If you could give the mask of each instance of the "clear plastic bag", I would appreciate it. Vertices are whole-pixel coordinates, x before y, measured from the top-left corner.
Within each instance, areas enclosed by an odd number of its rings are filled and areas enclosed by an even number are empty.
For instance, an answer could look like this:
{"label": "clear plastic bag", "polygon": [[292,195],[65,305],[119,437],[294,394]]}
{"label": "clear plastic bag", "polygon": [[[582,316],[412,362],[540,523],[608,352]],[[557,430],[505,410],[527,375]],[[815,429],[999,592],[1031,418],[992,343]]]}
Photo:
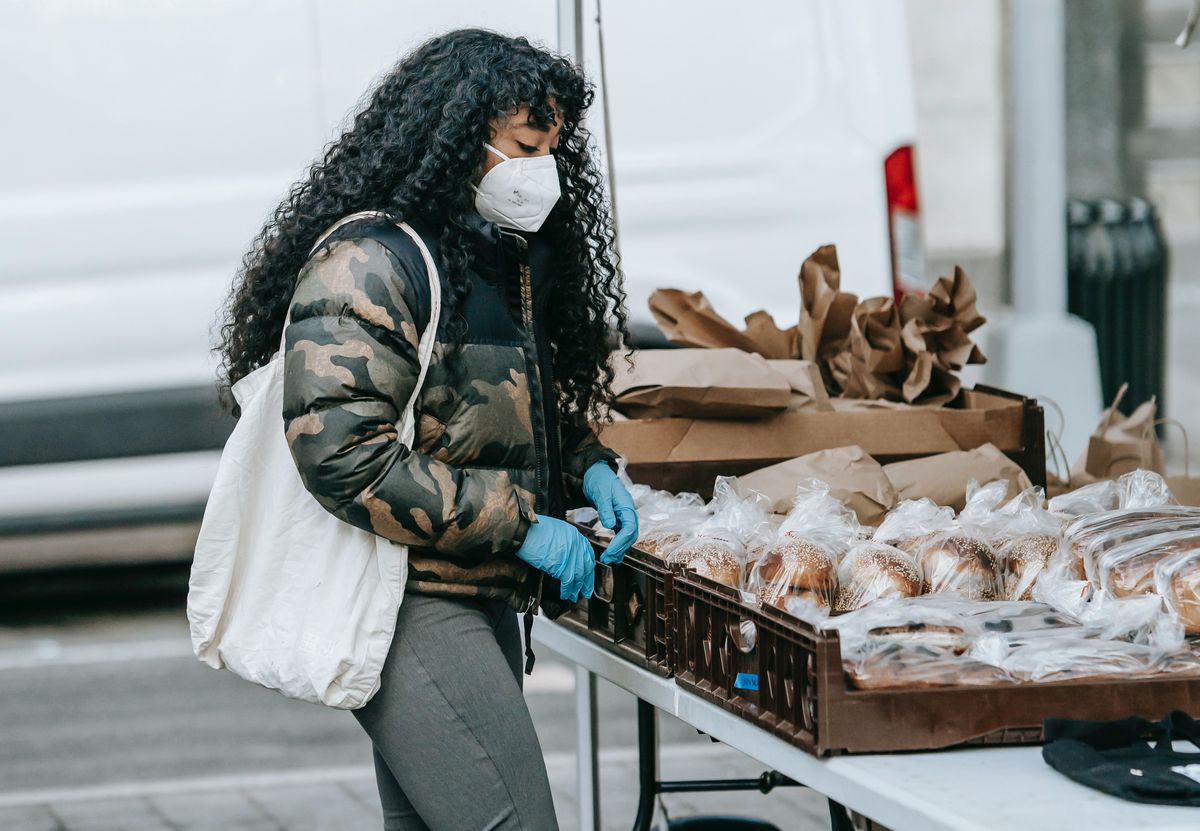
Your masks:
{"label": "clear plastic bag", "polygon": [[646,553],[664,560],[670,560],[673,550],[694,536],[707,517],[707,513],[699,512],[695,515],[685,514],[677,515],[648,529],[640,531],[635,547]]}
{"label": "clear plastic bag", "polygon": [[976,643],[972,654],[979,657],[989,654],[1000,658],[991,662],[1003,668],[1017,681],[1044,682],[1086,678],[1141,677],[1167,672],[1198,671],[1200,667],[1197,657],[1184,641],[1182,627],[1163,612],[1160,599],[1152,595],[1117,599],[1099,596],[1086,606],[1079,619],[1066,627],[1053,627],[1037,632],[1013,631],[990,643],[982,639]]}
{"label": "clear plastic bag", "polygon": [[1000,595],[999,583],[996,572],[995,553],[989,541],[995,537],[1001,524],[997,517],[997,508],[1007,494],[1008,482],[998,481],[981,487],[975,482],[969,483],[966,505],[951,528],[928,537],[916,547],[915,555],[923,576],[926,591],[931,594],[953,594],[968,600],[995,601]]}
{"label": "clear plastic bag", "polygon": [[799,598],[824,608],[831,608],[834,598],[838,560],[860,533],[860,527],[855,514],[843,503],[831,494],[828,484],[814,480],[802,480],[798,485],[792,509],[779,528],[768,550],[754,562],[746,588],[762,603],[787,610],[789,598]]}
{"label": "clear plastic bag", "polygon": [[1195,509],[1179,507],[1162,477],[1150,471],[1136,470],[1122,476],[1118,480],[1098,482],[1050,500],[1050,510],[1069,517],[1058,552],[1052,557],[1040,586],[1034,593],[1035,598],[1060,606],[1065,604],[1076,607],[1087,601],[1095,584],[1088,576],[1093,571],[1085,557],[1089,544],[1120,526],[1132,526],[1140,522],[1197,513]]}
{"label": "clear plastic bag", "polygon": [[828,620],[824,628],[838,630],[844,667],[853,685],[861,689],[912,688],[996,683],[1004,679],[1004,673],[966,655],[972,643],[985,632],[980,622],[965,612],[967,603],[956,598],[924,596],[910,599],[884,599]]}
{"label": "clear plastic bag", "polygon": [[952,596],[921,596],[916,598],[884,599],[850,612],[830,618],[824,627],[839,632],[843,655],[871,647],[874,640],[884,638],[907,642],[918,642],[923,645],[962,653],[968,649],[972,640],[984,631],[978,618],[968,613],[979,606]]}
{"label": "clear plastic bag", "polygon": [[[1007,515],[1001,507],[1005,502],[1011,484],[1006,480],[996,480],[982,485],[972,479],[967,486],[965,504],[957,519],[958,526],[981,538],[992,538],[1002,533],[1012,520],[1012,508]],[[1023,495],[1019,495],[1008,504],[1012,505],[1021,503]]]}
{"label": "clear plastic bag", "polygon": [[1087,538],[1080,555],[1083,563],[1086,578],[1096,584],[1100,583],[1097,566],[1100,557],[1107,552],[1123,544],[1163,533],[1200,530],[1200,514],[1196,515],[1170,518],[1147,519],[1117,525]]}
{"label": "clear plastic bag", "polygon": [[864,690],[931,688],[953,686],[990,686],[1008,681],[1009,677],[1005,671],[964,654],[957,654],[926,646],[919,642],[907,643],[894,641],[880,643],[877,648],[857,656],[853,662],[843,664],[852,684],[857,688]]}
{"label": "clear plastic bag", "polygon": [[1183,643],[1182,629],[1162,612],[1157,597],[1141,597],[1092,603],[1083,619],[1061,613],[1042,603],[1002,601],[974,602],[942,594],[902,600],[883,600],[825,621],[824,628],[838,631],[845,668],[855,686],[866,689],[1057,681],[1075,678],[1140,677],[1166,672],[1200,672],[1200,657]]}
{"label": "clear plastic bag", "polygon": [[1065,569],[1072,578],[1078,580],[1088,580],[1088,567],[1085,560],[1085,554],[1090,544],[1115,530],[1159,520],[1185,520],[1200,517],[1200,508],[1177,506],[1161,506],[1146,508],[1123,508],[1079,517],[1068,524],[1063,533],[1062,553]]}
{"label": "clear plastic bag", "polygon": [[1063,521],[1045,508],[1044,493],[1040,487],[1032,487],[1022,492],[992,514],[988,521],[994,535],[990,542],[994,551],[994,561],[1000,598],[1013,601],[1029,601],[1033,599],[1033,589],[1059,547]]}
{"label": "clear plastic bag", "polygon": [[1059,549],[1060,538],[1055,532],[1024,534],[1000,543],[995,548],[996,567],[1000,596],[1004,599],[1016,601],[1031,601],[1036,583],[1046,571],[1051,559]]}
{"label": "clear plastic bag", "polygon": [[770,500],[758,492],[742,488],[735,477],[718,477],[714,486],[714,496],[709,506],[710,515],[696,527],[694,534],[681,540],[667,550],[665,558],[669,563],[682,565],[708,578],[739,589],[744,588],[748,549],[762,537],[770,534],[771,524],[769,517]]}
{"label": "clear plastic bag", "polygon": [[1139,469],[1123,475],[1117,481],[1119,496],[1118,507],[1124,509],[1139,509],[1179,505],[1164,479],[1160,474],[1144,469]]}
{"label": "clear plastic bag", "polygon": [[1095,565],[1099,590],[1105,597],[1122,598],[1153,593],[1155,589],[1155,567],[1163,560],[1173,555],[1200,549],[1200,530],[1185,531],[1169,531],[1128,541],[1105,551],[1097,559]]}
{"label": "clear plastic bag", "polygon": [[639,538],[635,544],[638,549],[655,556],[665,559],[671,549],[695,533],[696,529],[709,517],[709,509],[697,494],[691,493],[672,494],[659,490],[646,495],[640,503],[636,503],[639,519]]}
{"label": "clear plastic bag", "polygon": [[1070,634],[1015,643],[1000,664],[1000,668],[1017,681],[1046,682],[1067,680],[1142,677],[1155,674],[1159,671],[1160,653],[1151,646],[1123,641],[1081,637]]}
{"label": "clear plastic bag", "polygon": [[999,594],[994,562],[995,553],[984,539],[962,531],[935,535],[920,546],[917,555],[928,594],[953,594],[969,600],[986,601],[996,600]]}
{"label": "clear plastic bag", "polygon": [[1200,634],[1200,547],[1171,555],[1158,562],[1154,569],[1155,590],[1163,599],[1169,613],[1181,624],[1188,635]]}
{"label": "clear plastic bag", "polygon": [[837,587],[833,607],[834,612],[853,611],[877,600],[916,597],[922,593],[923,581],[918,564],[912,556],[895,547],[873,542],[856,542],[842,559],[837,571]]}
{"label": "clear plastic bag", "polygon": [[831,608],[836,586],[836,552],[818,543],[801,538],[789,532],[779,534],[767,553],[756,560],[750,574],[747,587],[762,604],[775,606],[786,611],[792,598],[806,600],[821,608]]}
{"label": "clear plastic bag", "polygon": [[639,496],[634,496],[635,506],[639,516],[639,526],[651,527],[670,519],[679,511],[707,511],[704,501],[698,494],[687,492],[674,494],[664,490],[651,489]]}
{"label": "clear plastic bag", "polygon": [[1068,519],[1088,514],[1112,510],[1119,507],[1120,490],[1115,480],[1103,480],[1051,498],[1048,503],[1048,511]]}
{"label": "clear plastic bag", "polygon": [[938,533],[951,530],[955,523],[954,511],[949,507],[939,506],[927,497],[915,500],[904,500],[891,510],[875,531],[872,538],[876,542],[895,547],[913,556],[922,543]]}
{"label": "clear plastic bag", "polygon": [[[994,562],[994,552],[987,541],[988,533],[981,531],[978,525],[966,525],[958,520],[952,529],[928,537],[916,548],[915,555],[921,570],[926,591],[931,594],[953,594],[968,600],[985,601],[995,600],[999,594]],[[977,510],[971,517],[978,523],[981,512]]]}
{"label": "clear plastic bag", "polygon": [[684,566],[705,577],[735,588],[743,588],[745,574],[746,551],[744,546],[729,529],[712,526],[698,530],[696,534],[680,542],[668,553],[668,562]]}

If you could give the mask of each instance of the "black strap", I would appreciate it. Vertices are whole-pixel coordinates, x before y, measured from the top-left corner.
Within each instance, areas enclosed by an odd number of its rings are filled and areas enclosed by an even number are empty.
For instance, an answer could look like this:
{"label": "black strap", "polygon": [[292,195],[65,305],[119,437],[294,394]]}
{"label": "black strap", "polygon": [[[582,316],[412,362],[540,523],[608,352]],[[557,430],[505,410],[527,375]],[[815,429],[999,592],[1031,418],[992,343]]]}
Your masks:
{"label": "black strap", "polygon": [[526,662],[524,670],[526,675],[531,675],[536,658],[532,648],[532,632],[534,617],[531,611],[524,612],[524,628],[525,650]]}
{"label": "black strap", "polygon": [[1109,749],[1127,747],[1137,743],[1153,742],[1156,749],[1171,751],[1173,741],[1186,740],[1200,748],[1200,724],[1187,713],[1179,710],[1170,713],[1160,721],[1154,722],[1136,716],[1114,721],[1091,721],[1049,718],[1044,721],[1044,735],[1047,742],[1063,739],[1074,739],[1101,751]]}

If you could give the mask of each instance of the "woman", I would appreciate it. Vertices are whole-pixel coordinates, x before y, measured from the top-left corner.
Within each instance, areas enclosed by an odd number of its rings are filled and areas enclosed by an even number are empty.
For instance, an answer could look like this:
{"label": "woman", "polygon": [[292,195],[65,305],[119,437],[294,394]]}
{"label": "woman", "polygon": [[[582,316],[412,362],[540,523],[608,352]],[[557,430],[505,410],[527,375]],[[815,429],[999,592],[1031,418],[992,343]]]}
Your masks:
{"label": "woman", "polygon": [[[532,612],[540,606],[552,618],[592,591],[594,556],[586,539],[562,518],[566,509],[591,504],[616,534],[603,559],[616,563],[638,534],[633,502],[615,474],[615,456],[587,426],[611,403],[610,320],[626,335],[624,299],[601,180],[581,120],[594,94],[578,67],[525,41],[480,30],[460,30],[432,39],[401,61],[380,83],[363,111],[276,211],[245,259],[222,332],[225,378],[231,384],[268,360],[280,339],[286,315],[284,413],[287,437],[302,480],[321,504],[343,520],[410,547],[409,580],[378,694],[354,714],[371,738],[386,828],[555,828],[556,824],[543,758],[523,696],[518,612],[525,612],[526,655]],[[428,244],[441,273],[443,304],[431,365],[416,401],[417,433],[411,449],[399,441],[396,423],[417,385],[417,343],[431,315],[428,277],[417,246],[392,220],[406,220]],[[360,219],[343,224],[309,255],[322,232],[343,217],[364,210],[384,211],[389,219]]]}

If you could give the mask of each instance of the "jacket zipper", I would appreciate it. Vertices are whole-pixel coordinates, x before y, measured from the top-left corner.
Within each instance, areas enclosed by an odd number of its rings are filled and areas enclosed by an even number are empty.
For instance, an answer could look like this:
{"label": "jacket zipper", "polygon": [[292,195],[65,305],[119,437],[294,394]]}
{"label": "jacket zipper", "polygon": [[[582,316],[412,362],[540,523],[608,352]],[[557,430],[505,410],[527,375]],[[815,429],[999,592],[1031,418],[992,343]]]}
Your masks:
{"label": "jacket zipper", "polygon": [[[527,263],[522,262],[520,266],[520,274],[523,320],[529,342],[533,343],[533,317],[530,269]],[[544,485],[540,460],[535,460],[539,462],[535,466],[539,494],[543,491]],[[536,353],[533,362],[533,370],[536,374],[539,387],[544,395],[545,391],[543,387]],[[537,436],[534,436],[535,458],[537,454]]]}
{"label": "jacket zipper", "polygon": [[[526,240],[518,235],[514,235],[521,254],[519,263],[522,316],[527,340],[533,353],[532,367],[537,379],[539,388],[545,396],[534,338],[532,290],[530,267],[528,263]],[[535,472],[539,498],[545,489],[542,471],[542,464],[538,450],[538,438],[534,434]],[[526,611],[536,612],[541,600],[544,574],[539,570],[536,591],[527,604]],[[531,363],[527,355],[527,364]]]}

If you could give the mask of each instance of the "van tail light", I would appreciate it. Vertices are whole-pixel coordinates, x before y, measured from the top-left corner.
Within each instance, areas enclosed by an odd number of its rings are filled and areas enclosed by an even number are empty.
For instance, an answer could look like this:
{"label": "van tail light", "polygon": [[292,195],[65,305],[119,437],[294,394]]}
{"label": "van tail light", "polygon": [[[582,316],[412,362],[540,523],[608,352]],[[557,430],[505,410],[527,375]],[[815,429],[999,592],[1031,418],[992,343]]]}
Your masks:
{"label": "van tail light", "polygon": [[920,216],[914,162],[914,148],[910,145],[897,147],[884,162],[894,292],[897,304],[905,293],[923,294],[932,286],[926,271],[923,245],[921,237]]}

